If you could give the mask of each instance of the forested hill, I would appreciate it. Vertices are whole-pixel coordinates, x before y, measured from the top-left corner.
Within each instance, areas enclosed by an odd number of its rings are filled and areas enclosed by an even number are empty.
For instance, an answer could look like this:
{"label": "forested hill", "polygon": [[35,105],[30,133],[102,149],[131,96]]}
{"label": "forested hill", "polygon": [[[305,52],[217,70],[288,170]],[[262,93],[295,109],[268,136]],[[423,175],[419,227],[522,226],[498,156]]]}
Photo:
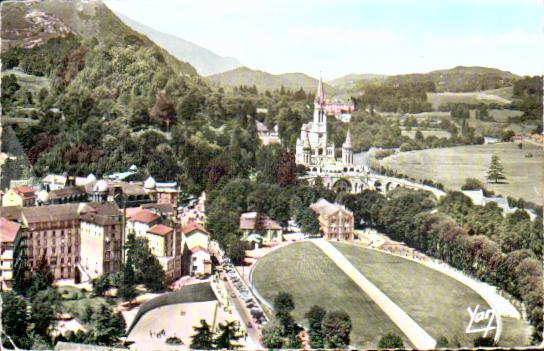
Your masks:
{"label": "forested hill", "polygon": [[[450,69],[438,70],[425,73],[420,73],[406,74],[390,76],[380,81],[387,85],[423,84],[430,83],[434,84],[437,92],[468,92],[484,90],[495,89],[513,85],[514,82],[523,78],[510,72],[493,68],[473,66],[472,67],[458,66]],[[370,84],[376,84],[376,80],[361,79],[357,79],[353,86],[352,91],[360,91]]]}
{"label": "forested hill", "polygon": [[[207,78],[216,85],[224,87],[255,86],[260,91],[267,91],[280,90],[282,86],[288,90],[295,91],[302,89],[307,93],[314,93],[318,83],[318,80],[302,73],[296,73],[272,74],[259,70],[255,70],[245,67],[240,67],[229,71],[209,76]],[[335,91],[332,86],[325,84],[325,90],[328,96],[334,95]]]}
{"label": "forested hill", "polygon": [[[310,119],[313,95],[298,91],[283,91],[263,93],[245,89],[229,91],[214,89],[187,63],[179,61],[146,37],[128,27],[100,2],[47,1],[47,8],[40,2],[13,2],[3,4],[3,15],[11,16],[9,21],[3,21],[2,38],[10,42],[10,47],[2,53],[3,72],[1,101],[4,115],[23,122],[12,126],[37,175],[65,172],[83,177],[92,172],[98,177],[114,172],[125,171],[133,164],[139,167],[141,180],[152,174],[157,181],[178,181],[186,192],[197,194],[205,188],[209,190],[226,179],[246,177],[258,167],[265,168],[258,155],[261,150],[255,122],[256,117],[270,126],[278,123],[280,136],[291,148],[303,122]],[[257,106],[266,108],[271,112],[266,116],[257,116]],[[27,35],[16,36],[17,30],[29,27]],[[27,21],[37,15],[41,20]],[[27,84],[34,80],[43,84]],[[313,90],[318,83],[313,80]]]}

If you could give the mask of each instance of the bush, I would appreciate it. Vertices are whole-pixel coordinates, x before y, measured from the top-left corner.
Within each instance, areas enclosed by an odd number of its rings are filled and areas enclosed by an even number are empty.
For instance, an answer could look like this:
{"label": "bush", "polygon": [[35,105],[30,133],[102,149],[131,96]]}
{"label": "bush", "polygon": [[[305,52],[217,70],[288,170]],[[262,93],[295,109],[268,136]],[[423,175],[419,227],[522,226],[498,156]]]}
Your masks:
{"label": "bush", "polygon": [[168,337],[165,341],[166,344],[171,345],[183,345],[183,344],[182,340],[177,337]]}
{"label": "bush", "polygon": [[404,345],[402,340],[401,337],[392,333],[389,333],[380,339],[378,344],[378,348],[383,349],[389,349],[404,348]]}
{"label": "bush", "polygon": [[495,346],[494,339],[491,337],[486,337],[480,336],[475,339],[474,339],[473,343],[474,347],[491,347]]}

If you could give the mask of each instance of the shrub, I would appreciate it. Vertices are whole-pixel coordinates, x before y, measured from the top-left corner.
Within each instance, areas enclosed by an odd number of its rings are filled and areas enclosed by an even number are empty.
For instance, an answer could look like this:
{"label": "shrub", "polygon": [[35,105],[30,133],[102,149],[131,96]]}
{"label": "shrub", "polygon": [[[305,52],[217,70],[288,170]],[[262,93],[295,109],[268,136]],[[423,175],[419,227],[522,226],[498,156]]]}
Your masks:
{"label": "shrub", "polygon": [[183,344],[182,340],[177,337],[168,337],[165,341],[166,344],[173,345],[183,345]]}

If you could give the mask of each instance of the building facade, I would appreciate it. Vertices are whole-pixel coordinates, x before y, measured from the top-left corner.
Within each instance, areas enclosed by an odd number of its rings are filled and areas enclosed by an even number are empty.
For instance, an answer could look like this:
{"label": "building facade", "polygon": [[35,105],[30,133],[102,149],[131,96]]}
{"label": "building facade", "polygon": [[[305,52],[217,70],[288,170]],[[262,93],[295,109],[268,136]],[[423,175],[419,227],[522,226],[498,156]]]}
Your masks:
{"label": "building facade", "polygon": [[0,291],[12,290],[13,270],[13,257],[15,246],[15,241],[21,230],[21,226],[19,223],[11,221],[5,218],[0,218]]}
{"label": "building facade", "polygon": [[354,240],[354,218],[353,213],[340,204],[335,203],[331,203],[324,199],[320,199],[309,207],[318,215],[322,235],[325,239],[342,241],[343,240]]}
{"label": "building facade", "polygon": [[79,282],[80,276],[77,266],[80,260],[80,214],[84,209],[86,204],[71,204],[67,204],[43,206],[25,207],[22,212],[22,221],[27,230],[25,237],[25,246],[30,268],[33,270],[36,269],[41,259],[45,258],[55,279],[74,279]]}
{"label": "building facade", "polygon": [[123,254],[123,221],[118,206],[113,202],[105,203],[89,203],[81,214],[80,237],[80,267],[87,279],[93,279],[105,274],[110,274],[121,270]]}
{"label": "building facade", "polygon": [[249,212],[247,213],[243,213],[240,217],[240,229],[243,234],[242,240],[250,241],[254,241],[255,239],[252,240],[252,235],[259,235],[262,243],[283,242],[283,231],[281,226],[275,221],[270,218],[266,215],[255,212]]}
{"label": "building facade", "polygon": [[302,125],[300,136],[297,138],[295,159],[296,163],[308,167],[310,172],[318,173],[350,171],[353,172],[361,172],[363,168],[353,164],[353,152],[350,132],[348,130],[345,141],[342,146],[342,159],[336,159],[335,150],[335,145],[328,142],[327,125],[327,116],[325,96],[322,80],[320,80],[317,91],[314,103],[314,108],[313,121]]}
{"label": "building facade", "polygon": [[35,190],[31,187],[24,185],[22,186],[16,187],[9,190],[3,195],[2,200],[2,206],[18,206],[23,207],[34,206],[36,202],[36,197]]}

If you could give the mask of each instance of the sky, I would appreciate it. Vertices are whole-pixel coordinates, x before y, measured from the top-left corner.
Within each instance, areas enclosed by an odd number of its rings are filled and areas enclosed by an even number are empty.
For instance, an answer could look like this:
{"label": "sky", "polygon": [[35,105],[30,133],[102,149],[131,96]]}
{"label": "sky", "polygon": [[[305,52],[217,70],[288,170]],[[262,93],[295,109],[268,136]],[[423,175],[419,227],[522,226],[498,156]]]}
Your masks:
{"label": "sky", "polygon": [[544,70],[544,0],[264,0],[103,0],[111,9],[159,31],[174,35],[204,47],[220,55],[235,57],[245,66],[273,73],[301,72],[317,77],[321,71],[324,79],[330,79],[353,73],[397,74],[432,71],[461,65],[494,67],[522,75],[542,74]]}

